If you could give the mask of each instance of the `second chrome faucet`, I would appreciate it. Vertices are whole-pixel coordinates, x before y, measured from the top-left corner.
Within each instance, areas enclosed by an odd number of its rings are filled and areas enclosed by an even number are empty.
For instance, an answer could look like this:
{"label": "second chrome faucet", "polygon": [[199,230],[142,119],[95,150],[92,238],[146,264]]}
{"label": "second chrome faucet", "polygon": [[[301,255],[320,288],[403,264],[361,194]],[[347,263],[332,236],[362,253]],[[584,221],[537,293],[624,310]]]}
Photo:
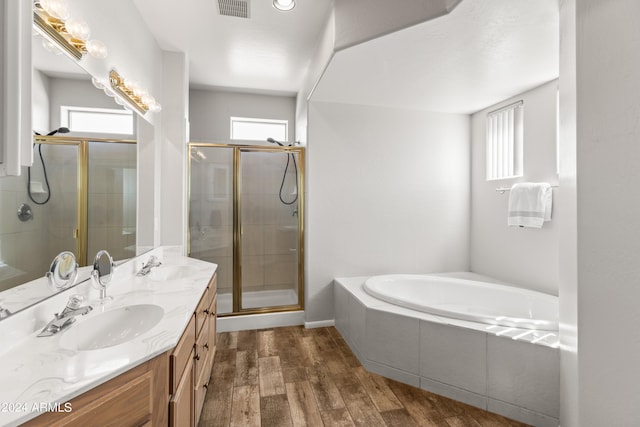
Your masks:
{"label": "second chrome faucet", "polygon": [[137,276],[144,276],[148,274],[153,267],[157,267],[161,265],[160,261],[156,256],[152,255],[149,259],[146,264],[143,264],[143,266],[139,272],[138,271]]}

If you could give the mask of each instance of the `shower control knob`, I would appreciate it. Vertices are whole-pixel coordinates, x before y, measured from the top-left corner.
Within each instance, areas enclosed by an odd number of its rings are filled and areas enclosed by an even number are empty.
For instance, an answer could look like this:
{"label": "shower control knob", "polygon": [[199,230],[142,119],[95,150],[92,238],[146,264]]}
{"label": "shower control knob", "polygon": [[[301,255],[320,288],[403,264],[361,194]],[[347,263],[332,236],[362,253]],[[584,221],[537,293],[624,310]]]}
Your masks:
{"label": "shower control knob", "polygon": [[22,203],[19,207],[17,211],[17,215],[20,221],[25,222],[33,218],[33,213],[31,208],[30,205],[26,204],[27,203]]}

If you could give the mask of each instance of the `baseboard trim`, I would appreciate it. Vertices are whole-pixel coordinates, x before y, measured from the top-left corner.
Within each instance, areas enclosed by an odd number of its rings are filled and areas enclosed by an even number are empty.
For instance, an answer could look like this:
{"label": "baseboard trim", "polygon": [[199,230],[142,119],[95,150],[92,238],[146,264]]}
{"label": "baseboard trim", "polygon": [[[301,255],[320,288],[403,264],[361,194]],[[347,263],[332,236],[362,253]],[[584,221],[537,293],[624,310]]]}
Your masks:
{"label": "baseboard trim", "polygon": [[221,317],[217,319],[217,332],[227,332],[278,327],[305,325],[304,318],[305,318],[304,311],[295,311],[293,312],[286,312],[248,315]]}
{"label": "baseboard trim", "polygon": [[316,321],[310,322],[305,322],[304,324],[305,328],[310,329],[314,328],[327,327],[335,326],[335,320],[331,319],[331,320]]}

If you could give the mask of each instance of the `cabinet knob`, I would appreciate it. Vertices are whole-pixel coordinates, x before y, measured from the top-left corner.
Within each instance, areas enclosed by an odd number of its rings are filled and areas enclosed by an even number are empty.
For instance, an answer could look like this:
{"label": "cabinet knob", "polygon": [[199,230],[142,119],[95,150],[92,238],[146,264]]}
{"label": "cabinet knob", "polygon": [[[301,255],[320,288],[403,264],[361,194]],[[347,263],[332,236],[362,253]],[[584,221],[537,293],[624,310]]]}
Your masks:
{"label": "cabinet knob", "polygon": [[209,310],[207,309],[206,308],[203,312],[206,314],[209,314]]}
{"label": "cabinet knob", "polygon": [[205,343],[203,347],[208,350],[209,348],[208,342],[206,345]]}
{"label": "cabinet knob", "polygon": [[200,355],[198,354],[197,353],[194,357],[195,360],[199,361],[200,359]]}

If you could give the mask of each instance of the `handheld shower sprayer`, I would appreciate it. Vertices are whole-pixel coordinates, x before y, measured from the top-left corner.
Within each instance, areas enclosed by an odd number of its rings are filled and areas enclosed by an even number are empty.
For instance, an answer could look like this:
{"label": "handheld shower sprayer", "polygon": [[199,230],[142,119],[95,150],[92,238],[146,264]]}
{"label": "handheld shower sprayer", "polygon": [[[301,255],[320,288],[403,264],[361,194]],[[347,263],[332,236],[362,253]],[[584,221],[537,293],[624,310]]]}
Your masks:
{"label": "handheld shower sprayer", "polygon": [[[46,168],[42,152],[42,144],[40,143],[34,143],[34,147],[37,144],[38,146],[38,151],[42,166],[44,178],[47,189],[47,196],[45,200],[41,202],[35,200],[32,195],[31,188],[31,167],[27,167],[27,191],[28,195],[32,202],[36,203],[38,205],[44,205],[50,200],[51,196],[51,190],[49,182]],[[64,134],[65,133],[69,133],[70,131],[68,127],[60,127],[49,132],[46,136],[52,136],[58,133]],[[34,134],[38,136],[42,135],[34,130]]]}
{"label": "handheld shower sprayer", "polygon": [[285,145],[280,142],[270,137],[268,139],[267,137],[267,142],[276,144],[280,146],[284,146]]}
{"label": "handheld shower sprayer", "polygon": [[57,129],[53,130],[46,135],[48,136],[52,136],[58,133],[64,134],[65,133],[69,133],[70,131],[68,127],[60,127]]}
{"label": "handheld shower sprayer", "polygon": [[[58,133],[68,133],[70,132],[69,128],[65,127],[60,127],[58,128],[53,130],[46,134],[46,136],[52,136]],[[34,134],[38,136],[41,136],[41,134],[35,131],[34,130]]]}
{"label": "handheld shower sprayer", "polygon": [[[284,170],[281,184],[279,192],[279,198],[282,203],[286,205],[292,205],[297,202],[298,196],[298,170],[296,161],[295,157],[295,153],[287,151],[287,162]],[[292,201],[286,201],[283,197],[283,190],[289,166],[291,160],[293,160],[293,164],[295,169],[295,196]],[[284,144],[270,137],[266,141],[270,143],[276,144],[282,147],[286,147]],[[293,147],[295,143],[290,144],[286,146]]]}

